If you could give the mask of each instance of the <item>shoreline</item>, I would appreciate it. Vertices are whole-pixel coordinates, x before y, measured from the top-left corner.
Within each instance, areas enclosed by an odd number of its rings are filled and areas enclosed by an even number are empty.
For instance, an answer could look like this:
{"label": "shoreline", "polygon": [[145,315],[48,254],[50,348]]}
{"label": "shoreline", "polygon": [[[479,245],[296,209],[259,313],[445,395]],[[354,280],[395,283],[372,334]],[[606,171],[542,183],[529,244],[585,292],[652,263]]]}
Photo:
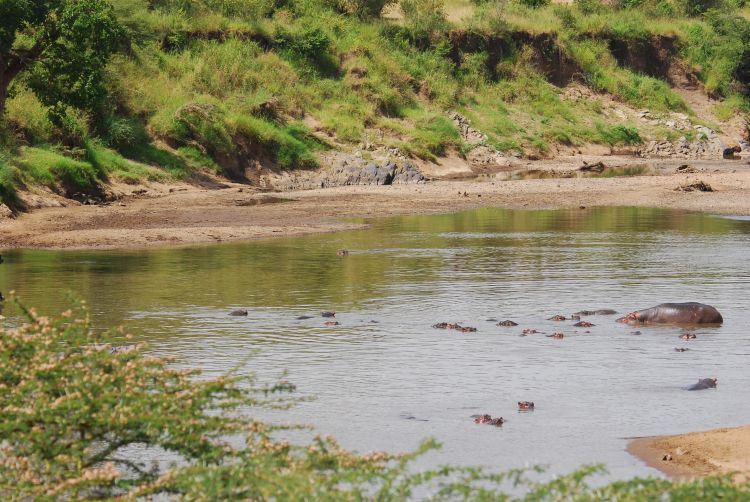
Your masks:
{"label": "shoreline", "polygon": [[689,480],[708,476],[733,474],[736,482],[744,482],[750,479],[750,425],[737,427],[713,429],[670,436],[662,436],[635,438],[628,442],[626,451],[649,466],[658,470],[672,480]]}
{"label": "shoreline", "polygon": [[[625,206],[695,211],[725,215],[750,215],[750,167],[745,163],[715,162],[694,173],[684,174],[662,169],[651,175],[606,178],[548,177],[507,181],[484,176],[473,180],[440,180],[419,184],[384,186],[348,186],[300,191],[280,192],[263,191],[244,185],[227,183],[221,188],[208,189],[185,184],[151,184],[144,186],[118,185],[112,187],[117,199],[108,205],[84,205],[46,193],[31,194],[38,205],[59,207],[42,207],[14,218],[0,216],[0,249],[30,248],[42,249],[139,249],[152,247],[193,245],[332,232],[367,227],[351,220],[415,214],[442,214],[487,207],[527,210]],[[703,181],[716,190],[712,192],[685,192],[676,190],[680,185]],[[547,164],[548,171],[556,164]]]}

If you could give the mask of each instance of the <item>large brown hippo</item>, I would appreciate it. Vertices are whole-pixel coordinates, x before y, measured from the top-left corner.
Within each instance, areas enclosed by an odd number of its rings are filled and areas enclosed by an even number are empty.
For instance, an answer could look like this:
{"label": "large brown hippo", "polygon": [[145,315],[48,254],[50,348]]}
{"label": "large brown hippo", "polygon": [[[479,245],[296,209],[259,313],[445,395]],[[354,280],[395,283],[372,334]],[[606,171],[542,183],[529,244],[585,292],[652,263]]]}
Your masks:
{"label": "large brown hippo", "polygon": [[617,322],[633,325],[640,324],[676,324],[683,325],[706,324],[719,324],[723,323],[723,318],[716,308],[711,306],[695,302],[688,302],[684,303],[664,303],[648,309],[632,312],[621,318],[617,319]]}

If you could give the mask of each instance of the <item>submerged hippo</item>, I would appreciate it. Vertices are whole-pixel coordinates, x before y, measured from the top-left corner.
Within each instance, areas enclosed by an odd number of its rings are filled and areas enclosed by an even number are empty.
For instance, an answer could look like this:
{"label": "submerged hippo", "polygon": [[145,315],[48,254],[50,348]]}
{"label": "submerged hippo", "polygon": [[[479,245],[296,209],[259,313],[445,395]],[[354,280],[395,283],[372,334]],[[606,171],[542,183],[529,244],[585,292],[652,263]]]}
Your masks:
{"label": "submerged hippo", "polygon": [[484,414],[482,415],[472,415],[471,418],[473,418],[475,423],[480,424],[485,424],[497,426],[502,426],[505,421],[502,417],[493,418],[488,414]]}
{"label": "submerged hippo", "polygon": [[237,309],[239,310],[235,310],[229,313],[230,316],[246,316],[248,315],[248,311],[243,309]]}
{"label": "submerged hippo", "polygon": [[612,315],[618,313],[614,310],[610,309],[600,309],[596,310],[583,310],[575,313],[574,315],[582,316],[601,315]]}
{"label": "submerged hippo", "polygon": [[700,324],[719,324],[723,323],[723,318],[716,308],[711,306],[695,302],[689,302],[685,303],[664,303],[648,309],[632,312],[621,318],[616,321],[632,325],[639,324],[681,324],[685,325]]}
{"label": "submerged hippo", "polygon": [[712,388],[716,388],[717,384],[717,378],[707,378],[701,379],[697,383],[690,386],[687,390],[693,391],[698,390],[704,390]]}
{"label": "submerged hippo", "polygon": [[478,328],[470,327],[464,327],[459,324],[455,323],[451,323],[442,322],[431,326],[436,329],[451,329],[456,330],[462,332],[476,332]]}
{"label": "submerged hippo", "polygon": [[497,323],[496,325],[499,326],[509,327],[516,326],[519,324],[511,320],[505,320]]}

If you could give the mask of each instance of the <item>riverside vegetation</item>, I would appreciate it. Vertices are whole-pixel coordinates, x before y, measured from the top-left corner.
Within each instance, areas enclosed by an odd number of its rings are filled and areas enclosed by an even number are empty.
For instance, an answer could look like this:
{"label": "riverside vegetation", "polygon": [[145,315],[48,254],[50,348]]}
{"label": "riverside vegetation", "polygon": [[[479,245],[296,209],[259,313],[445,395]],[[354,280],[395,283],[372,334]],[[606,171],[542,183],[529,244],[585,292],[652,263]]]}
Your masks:
{"label": "riverside vegetation", "polygon": [[[0,199],[13,210],[24,210],[19,190],[42,185],[68,198],[99,192],[108,181],[191,180],[217,175],[244,182],[249,168],[290,169],[316,167],[323,150],[395,148],[406,155],[431,160],[450,154],[464,155],[472,148],[447,112],[458,111],[483,133],[481,143],[503,153],[547,155],[555,145],[635,145],[648,139],[692,138],[696,131],[647,126],[605,111],[606,101],[658,113],[684,112],[694,123],[703,123],[673,86],[675,72],[698,78],[706,92],[718,99],[714,115],[726,119],[750,110],[750,8],[741,0],[577,0],[571,4],[549,4],[547,0],[400,0],[108,0],[13,0],[0,3]],[[565,100],[565,86],[573,82],[588,90],[584,100]]]}
{"label": "riverside vegetation", "polygon": [[[750,483],[734,483],[730,477],[715,477],[684,483],[653,479],[633,479],[591,488],[586,481],[602,467],[587,467],[545,483],[530,480],[535,470],[494,473],[478,468],[443,467],[427,471],[414,468],[412,461],[438,444],[427,440],[417,452],[397,455],[377,453],[364,455],[343,450],[332,439],[316,437],[307,444],[291,444],[278,438],[284,428],[254,420],[249,412],[257,406],[293,406],[292,385],[283,381],[263,387],[250,376],[231,374],[216,378],[204,378],[196,371],[173,368],[172,361],[147,355],[143,346],[111,346],[111,341],[126,338],[122,331],[107,333],[91,329],[85,309],[67,311],[56,317],[45,317],[13,301],[26,323],[14,329],[0,329],[0,489],[5,500],[115,499],[130,500],[161,494],[188,500],[246,499],[323,500],[403,500],[412,498],[486,500],[745,500],[750,494]],[[150,451],[155,460],[166,455],[177,460],[174,464],[147,460]]]}

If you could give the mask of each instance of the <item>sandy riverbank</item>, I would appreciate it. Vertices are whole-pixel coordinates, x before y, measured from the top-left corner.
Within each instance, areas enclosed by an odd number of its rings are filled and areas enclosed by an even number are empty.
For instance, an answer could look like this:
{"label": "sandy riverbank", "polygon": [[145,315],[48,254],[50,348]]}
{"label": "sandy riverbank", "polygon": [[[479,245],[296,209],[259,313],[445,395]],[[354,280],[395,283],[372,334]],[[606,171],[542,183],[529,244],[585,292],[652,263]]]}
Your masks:
{"label": "sandy riverbank", "polygon": [[[81,205],[67,201],[67,207],[50,207],[33,210],[16,218],[0,217],[0,248],[135,248],[168,245],[183,245],[326,232],[355,228],[361,225],[346,220],[352,218],[370,218],[406,214],[446,213],[481,207],[498,207],[514,209],[576,208],[582,206],[634,206],[702,211],[720,214],[750,215],[750,167],[744,161],[702,166],[699,173],[677,174],[673,168],[657,170],[658,175],[608,178],[555,178],[506,181],[490,177],[467,181],[434,181],[418,185],[376,186],[352,186],[294,192],[264,193],[243,185],[226,184],[224,188],[209,189],[186,185],[148,185],[143,194],[131,186],[113,187],[123,195],[110,205]],[[701,180],[714,188],[715,192],[684,192],[675,190],[678,186]],[[284,199],[283,203],[269,203],[270,198]]]}
{"label": "sandy riverbank", "polygon": [[661,471],[671,478],[686,479],[711,475],[737,473],[738,482],[750,479],[750,425],[736,428],[724,428],[672,436],[635,439],[628,444],[628,451],[651,466]]}

